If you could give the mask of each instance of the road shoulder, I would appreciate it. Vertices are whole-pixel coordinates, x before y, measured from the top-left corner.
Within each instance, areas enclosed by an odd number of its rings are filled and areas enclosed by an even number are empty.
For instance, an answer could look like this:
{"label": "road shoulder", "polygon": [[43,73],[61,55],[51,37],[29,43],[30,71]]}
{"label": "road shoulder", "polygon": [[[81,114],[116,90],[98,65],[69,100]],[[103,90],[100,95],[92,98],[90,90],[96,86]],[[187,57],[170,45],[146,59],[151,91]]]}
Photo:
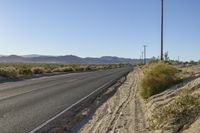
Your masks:
{"label": "road shoulder", "polygon": [[140,98],[138,94],[139,84],[140,79],[141,75],[140,71],[136,68],[134,71],[129,73],[127,77],[127,79],[117,90],[115,94],[111,97],[97,109],[91,117],[87,124],[84,125],[79,131],[80,133],[97,132],[105,133],[114,132],[125,133],[123,132],[132,133],[139,133],[143,132],[143,133],[147,132],[147,128],[146,119],[144,115],[144,103]]}

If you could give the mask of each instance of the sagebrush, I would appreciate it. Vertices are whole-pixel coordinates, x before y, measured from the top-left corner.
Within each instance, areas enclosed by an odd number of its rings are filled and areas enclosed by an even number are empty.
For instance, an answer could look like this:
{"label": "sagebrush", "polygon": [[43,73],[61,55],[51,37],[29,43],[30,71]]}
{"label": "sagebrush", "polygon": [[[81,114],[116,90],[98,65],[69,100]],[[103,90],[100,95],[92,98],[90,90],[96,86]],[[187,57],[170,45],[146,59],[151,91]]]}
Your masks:
{"label": "sagebrush", "polygon": [[6,77],[9,78],[16,79],[18,75],[17,72],[17,70],[13,67],[4,67],[0,68],[0,76]]}
{"label": "sagebrush", "polygon": [[144,75],[143,80],[142,78],[141,84],[140,95],[145,99],[146,99],[154,95],[164,91],[169,87],[178,82],[179,80],[178,75],[177,77],[178,70],[174,67],[167,63],[165,62],[157,61],[155,62],[151,62],[143,67]]}

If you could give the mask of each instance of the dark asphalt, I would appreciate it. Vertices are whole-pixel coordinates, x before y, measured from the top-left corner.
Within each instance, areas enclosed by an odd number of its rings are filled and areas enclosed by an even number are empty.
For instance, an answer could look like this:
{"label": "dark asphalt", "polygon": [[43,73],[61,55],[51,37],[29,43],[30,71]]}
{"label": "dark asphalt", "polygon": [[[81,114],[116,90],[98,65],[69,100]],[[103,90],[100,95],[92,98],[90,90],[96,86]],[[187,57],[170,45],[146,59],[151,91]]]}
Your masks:
{"label": "dark asphalt", "polygon": [[82,98],[88,95],[100,87],[107,83],[120,77],[132,68],[128,67],[127,68],[123,68],[107,70],[103,70],[92,72],[78,73],[70,74],[48,77],[39,78],[21,81],[16,82],[12,82],[0,84],[0,133],[24,133],[29,132],[44,122],[48,120]]}

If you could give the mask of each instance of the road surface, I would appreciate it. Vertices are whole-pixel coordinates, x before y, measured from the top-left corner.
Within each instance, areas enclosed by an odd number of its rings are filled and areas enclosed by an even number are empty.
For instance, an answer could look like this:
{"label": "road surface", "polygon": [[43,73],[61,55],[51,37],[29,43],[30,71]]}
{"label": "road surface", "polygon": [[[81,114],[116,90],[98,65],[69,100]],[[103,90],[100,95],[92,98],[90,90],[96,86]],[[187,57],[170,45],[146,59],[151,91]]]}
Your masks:
{"label": "road surface", "polygon": [[12,82],[0,84],[0,133],[24,133],[32,131],[35,128],[64,110],[84,97],[88,95],[94,91],[98,88],[106,84],[111,81],[115,80],[120,77],[131,69],[129,66],[125,68],[114,69],[108,70],[103,70],[92,72],[78,73],[70,74],[48,77],[39,78],[21,81],[16,82]]}

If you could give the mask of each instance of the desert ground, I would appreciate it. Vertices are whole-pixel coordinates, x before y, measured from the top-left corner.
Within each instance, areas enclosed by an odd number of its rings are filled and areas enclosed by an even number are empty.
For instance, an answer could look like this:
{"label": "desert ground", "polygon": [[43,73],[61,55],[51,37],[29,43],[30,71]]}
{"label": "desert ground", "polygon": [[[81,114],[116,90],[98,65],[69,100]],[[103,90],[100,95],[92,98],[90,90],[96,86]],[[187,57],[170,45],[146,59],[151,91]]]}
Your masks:
{"label": "desert ground", "polygon": [[[175,101],[183,97],[188,94],[192,96],[200,94],[200,66],[198,65],[184,66],[175,66],[179,69],[181,76],[184,77],[183,81],[171,87],[165,91],[159,94],[153,96],[146,100],[142,99],[139,94],[139,87],[140,81],[143,75],[142,69],[138,68],[134,69],[127,77],[127,80],[120,86],[112,97],[111,97],[99,107],[89,117],[88,122],[78,131],[81,133],[118,133],[173,133],[181,132],[186,133],[198,133],[200,130],[199,124],[200,122],[200,114],[198,110],[199,108],[193,105],[188,103],[187,108],[184,110],[178,109],[180,110],[179,115],[174,115],[174,118],[169,117],[167,120],[164,120],[160,123],[153,122],[155,124],[152,128],[152,117],[156,115],[162,115],[159,111],[164,108],[170,107]],[[189,111],[187,113],[180,114],[185,111]],[[195,107],[197,110],[196,112]]]}

